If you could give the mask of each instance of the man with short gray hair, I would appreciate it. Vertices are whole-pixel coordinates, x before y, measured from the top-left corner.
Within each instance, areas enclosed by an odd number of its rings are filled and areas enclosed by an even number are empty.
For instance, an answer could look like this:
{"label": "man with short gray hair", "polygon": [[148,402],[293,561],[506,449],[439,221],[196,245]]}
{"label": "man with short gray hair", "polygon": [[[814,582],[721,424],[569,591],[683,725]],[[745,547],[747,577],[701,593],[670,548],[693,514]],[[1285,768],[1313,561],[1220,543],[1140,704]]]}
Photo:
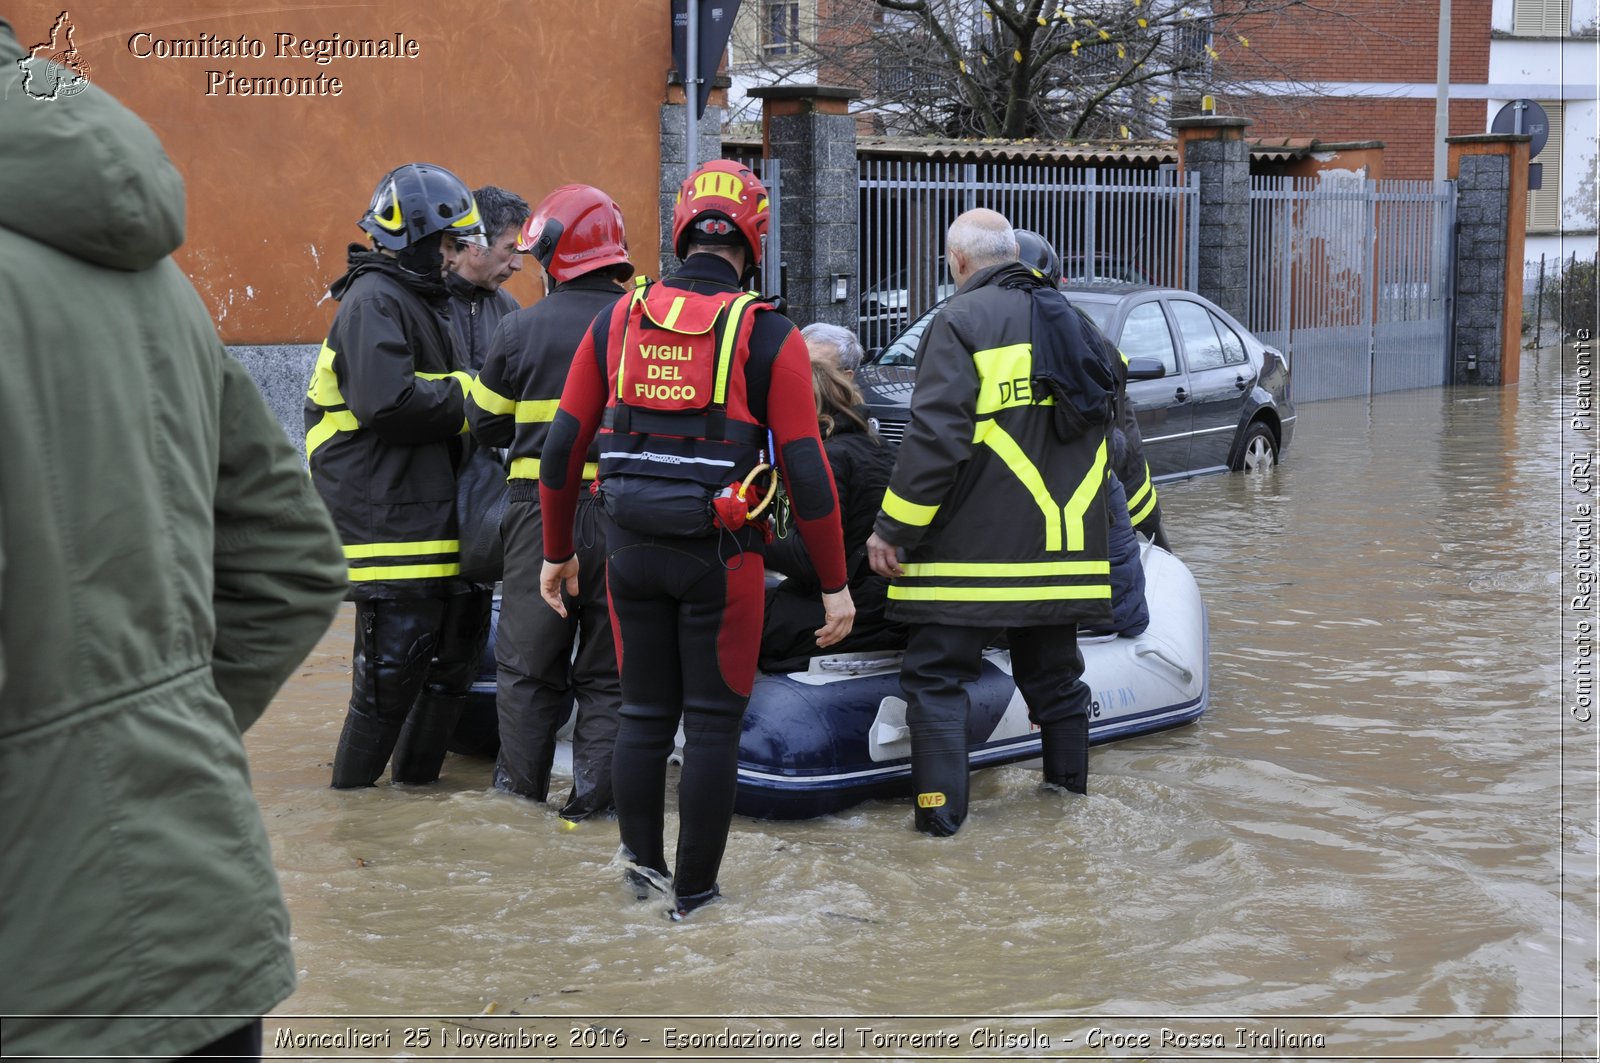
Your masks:
{"label": "man with short gray hair", "polygon": [[812,360],[833,359],[845,373],[853,374],[864,358],[864,350],[857,336],[849,329],[831,323],[817,322],[807,326],[801,331]]}
{"label": "man with short gray hair", "polygon": [[969,689],[980,677],[983,651],[995,628],[1006,629],[1015,681],[1041,734],[1044,781],[1069,791],[1086,792],[1089,694],[1076,637],[1078,623],[1107,625],[1112,617],[1108,554],[1107,432],[1114,379],[1103,359],[1070,330],[1070,309],[1049,281],[1019,262],[1016,235],[1003,215],[979,208],[959,216],[947,234],[947,260],[958,291],[931,321],[919,344],[911,416],[867,550],[873,570],[889,579],[887,616],[911,627],[901,678],[911,736],[916,829],[936,837],[956,834],[967,814]]}

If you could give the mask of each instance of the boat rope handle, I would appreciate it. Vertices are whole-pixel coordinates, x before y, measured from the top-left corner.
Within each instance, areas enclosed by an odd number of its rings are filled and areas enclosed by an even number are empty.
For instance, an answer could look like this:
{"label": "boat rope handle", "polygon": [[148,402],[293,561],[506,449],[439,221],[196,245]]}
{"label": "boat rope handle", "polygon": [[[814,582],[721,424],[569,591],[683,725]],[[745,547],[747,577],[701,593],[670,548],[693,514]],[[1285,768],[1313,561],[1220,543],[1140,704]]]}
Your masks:
{"label": "boat rope handle", "polygon": [[1161,647],[1142,643],[1134,648],[1135,654],[1139,656],[1153,656],[1160,660],[1179,674],[1185,683],[1191,682],[1194,677],[1193,671],[1167,654]]}

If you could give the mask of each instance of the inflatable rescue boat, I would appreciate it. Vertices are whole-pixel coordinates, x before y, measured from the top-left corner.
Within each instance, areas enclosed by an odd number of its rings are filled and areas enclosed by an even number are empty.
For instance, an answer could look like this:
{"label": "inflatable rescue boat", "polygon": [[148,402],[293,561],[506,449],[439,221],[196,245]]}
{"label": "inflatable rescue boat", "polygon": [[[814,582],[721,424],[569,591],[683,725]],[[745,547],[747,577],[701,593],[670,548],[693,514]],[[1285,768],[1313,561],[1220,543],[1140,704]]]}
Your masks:
{"label": "inflatable rescue boat", "polygon": [[[910,792],[910,737],[899,679],[900,655],[861,653],[813,658],[807,672],[758,676],[743,723],[738,769],[737,813],[760,818],[805,818],[836,812],[869,798],[907,796]],[[1085,662],[1084,680],[1092,690],[1090,742],[1099,743],[1173,727],[1196,720],[1208,706],[1208,639],[1206,610],[1193,575],[1178,557],[1140,540],[1152,623],[1139,637],[1079,636]],[[975,769],[1039,757],[1041,741],[1011,676],[1010,653],[996,648],[986,653],[980,678],[972,687],[969,721],[969,764]]]}
{"label": "inflatable rescue boat", "polygon": [[[837,812],[867,799],[904,796],[910,793],[910,736],[899,679],[900,654],[867,652],[814,657],[807,672],[758,675],[743,722],[738,767],[736,813],[757,818],[799,819]],[[1086,667],[1084,677],[1092,692],[1090,742],[1095,744],[1179,726],[1200,718],[1208,704],[1208,635],[1206,610],[1192,573],[1177,556],[1140,540],[1151,623],[1139,637],[1079,636]],[[971,688],[969,763],[975,769],[1039,757],[1041,741],[1011,676],[1010,654],[1004,649],[987,650],[980,678]],[[480,710],[493,714],[494,675],[492,647],[475,690]],[[557,771],[571,762],[564,747],[558,752]]]}

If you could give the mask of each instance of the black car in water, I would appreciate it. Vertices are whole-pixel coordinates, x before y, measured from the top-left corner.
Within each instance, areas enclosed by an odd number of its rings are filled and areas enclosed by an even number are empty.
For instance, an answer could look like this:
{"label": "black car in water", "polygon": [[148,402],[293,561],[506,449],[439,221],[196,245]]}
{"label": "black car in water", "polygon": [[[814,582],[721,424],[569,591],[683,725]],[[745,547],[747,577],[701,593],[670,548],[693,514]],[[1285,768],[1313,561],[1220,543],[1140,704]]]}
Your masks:
{"label": "black car in water", "polygon": [[[1140,425],[1146,459],[1156,480],[1168,480],[1227,470],[1259,471],[1273,467],[1290,445],[1296,414],[1290,398],[1290,376],[1286,360],[1209,300],[1182,289],[1129,285],[1067,287],[1062,294],[1085,313],[1120,349],[1130,362],[1129,399]],[[915,377],[915,356],[922,334],[938,307],[927,312],[857,371],[856,379],[884,438],[897,445],[904,434]]]}

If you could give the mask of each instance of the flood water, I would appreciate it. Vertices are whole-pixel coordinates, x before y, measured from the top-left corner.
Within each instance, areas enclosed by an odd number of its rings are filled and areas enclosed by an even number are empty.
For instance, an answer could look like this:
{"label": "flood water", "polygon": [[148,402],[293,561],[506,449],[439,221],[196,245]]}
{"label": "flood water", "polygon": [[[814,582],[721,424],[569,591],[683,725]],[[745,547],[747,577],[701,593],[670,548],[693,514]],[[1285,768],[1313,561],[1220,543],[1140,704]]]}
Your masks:
{"label": "flood water", "polygon": [[[270,1056],[661,1058],[1593,1058],[1596,1040],[1595,724],[1576,725],[1562,704],[1562,418],[1556,404],[1573,384],[1557,350],[1524,354],[1523,383],[1512,390],[1438,389],[1304,405],[1288,461],[1269,477],[1215,476],[1162,488],[1170,539],[1198,576],[1210,613],[1211,707],[1197,725],[1096,747],[1086,799],[1042,790],[1028,765],[984,770],[973,778],[971,818],[954,840],[917,836],[906,804],[877,802],[806,823],[735,820],[721,881],[725,899],[677,925],[621,889],[614,822],[564,827],[551,809],[492,792],[489,763],[452,756],[437,787],[332,792],[326,781],[348,691],[349,609],[248,739],[257,786],[293,917],[300,988],[265,1024]],[[365,1049],[294,1050],[274,1037],[348,1030],[387,1039]],[[763,1038],[750,1048],[689,1038],[726,1032]]]}

